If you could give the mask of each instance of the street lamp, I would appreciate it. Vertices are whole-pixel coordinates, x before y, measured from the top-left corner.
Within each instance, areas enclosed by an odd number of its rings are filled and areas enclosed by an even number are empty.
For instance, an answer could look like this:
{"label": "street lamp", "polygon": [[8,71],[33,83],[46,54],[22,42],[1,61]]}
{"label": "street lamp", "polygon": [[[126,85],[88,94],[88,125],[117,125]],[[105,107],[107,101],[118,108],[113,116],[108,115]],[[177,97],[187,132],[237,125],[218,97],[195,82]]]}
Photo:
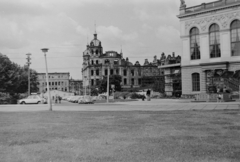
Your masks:
{"label": "street lamp", "polygon": [[28,73],[28,95],[29,97],[31,93],[30,92],[30,67],[31,61],[30,63],[31,57],[30,59],[31,53],[25,54],[27,55],[27,59]]}
{"label": "street lamp", "polygon": [[87,80],[87,76],[84,76],[84,83],[85,93],[84,93],[86,97],[86,90],[87,82],[86,82]]}
{"label": "street lamp", "polygon": [[49,49],[45,48],[41,49],[44,54],[45,59],[46,71],[46,78],[47,86],[48,96],[48,100],[49,110],[52,111],[51,97],[49,88],[48,73],[47,61],[46,56],[46,51],[47,53]]}
{"label": "street lamp", "polygon": [[108,67],[107,78],[107,103],[109,103],[109,77],[110,73],[109,75],[110,71],[110,63],[109,62],[107,63]]}

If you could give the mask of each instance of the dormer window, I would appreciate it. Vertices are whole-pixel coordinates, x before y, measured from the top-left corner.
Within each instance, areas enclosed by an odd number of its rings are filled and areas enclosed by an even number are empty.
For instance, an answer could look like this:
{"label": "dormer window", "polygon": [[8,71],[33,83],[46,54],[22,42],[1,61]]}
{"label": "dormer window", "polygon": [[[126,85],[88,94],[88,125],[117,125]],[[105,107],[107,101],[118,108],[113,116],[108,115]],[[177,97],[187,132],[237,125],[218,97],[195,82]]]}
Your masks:
{"label": "dormer window", "polygon": [[109,56],[113,57],[115,55],[112,53],[110,53]]}

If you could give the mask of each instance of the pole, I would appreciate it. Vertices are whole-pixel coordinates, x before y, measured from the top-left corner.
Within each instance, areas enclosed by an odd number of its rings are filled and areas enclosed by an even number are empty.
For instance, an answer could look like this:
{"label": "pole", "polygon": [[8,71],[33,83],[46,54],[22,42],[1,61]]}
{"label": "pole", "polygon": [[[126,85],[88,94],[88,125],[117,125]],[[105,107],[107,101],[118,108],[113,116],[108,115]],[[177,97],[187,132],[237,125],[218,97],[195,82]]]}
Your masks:
{"label": "pole", "polygon": [[45,59],[46,73],[47,88],[48,94],[48,99],[49,111],[52,111],[52,107],[51,98],[49,87],[49,82],[48,78],[49,80],[48,73],[48,69],[47,65],[46,52],[49,50],[47,49],[42,49],[42,50],[44,53]]}
{"label": "pole", "polygon": [[85,82],[84,80],[85,85],[84,83],[85,87],[84,85],[85,89],[85,97],[86,95],[86,85],[87,85],[86,81],[86,77],[84,77]]}
{"label": "pole", "polygon": [[31,61],[30,55],[32,54],[29,53],[25,55],[27,55],[27,59],[28,73],[28,95],[29,97],[31,93],[30,90],[30,63],[31,65],[30,59]]}
{"label": "pole", "polygon": [[30,92],[30,66],[28,66],[28,95],[29,97],[31,93]]}
{"label": "pole", "polygon": [[107,78],[107,103],[109,103],[109,78],[110,68],[108,64],[108,71],[107,75],[108,73]]}

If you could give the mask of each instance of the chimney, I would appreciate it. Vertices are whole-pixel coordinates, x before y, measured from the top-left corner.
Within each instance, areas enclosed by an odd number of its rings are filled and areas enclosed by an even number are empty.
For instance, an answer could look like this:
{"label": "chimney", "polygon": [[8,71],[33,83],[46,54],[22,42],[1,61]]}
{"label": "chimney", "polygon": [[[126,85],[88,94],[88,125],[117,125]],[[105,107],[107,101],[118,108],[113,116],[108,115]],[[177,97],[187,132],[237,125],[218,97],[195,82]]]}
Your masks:
{"label": "chimney", "polygon": [[175,52],[173,52],[172,55],[172,57],[176,58],[175,57]]}

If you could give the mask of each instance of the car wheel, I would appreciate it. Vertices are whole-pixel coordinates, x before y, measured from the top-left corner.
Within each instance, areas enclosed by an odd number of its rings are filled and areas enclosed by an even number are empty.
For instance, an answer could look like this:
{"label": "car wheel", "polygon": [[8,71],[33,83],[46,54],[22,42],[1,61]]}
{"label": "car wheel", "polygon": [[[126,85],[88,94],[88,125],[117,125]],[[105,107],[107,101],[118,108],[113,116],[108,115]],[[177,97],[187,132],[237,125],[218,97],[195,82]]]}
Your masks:
{"label": "car wheel", "polygon": [[26,104],[24,101],[20,104]]}
{"label": "car wheel", "polygon": [[39,104],[41,102],[39,101],[36,103]]}

